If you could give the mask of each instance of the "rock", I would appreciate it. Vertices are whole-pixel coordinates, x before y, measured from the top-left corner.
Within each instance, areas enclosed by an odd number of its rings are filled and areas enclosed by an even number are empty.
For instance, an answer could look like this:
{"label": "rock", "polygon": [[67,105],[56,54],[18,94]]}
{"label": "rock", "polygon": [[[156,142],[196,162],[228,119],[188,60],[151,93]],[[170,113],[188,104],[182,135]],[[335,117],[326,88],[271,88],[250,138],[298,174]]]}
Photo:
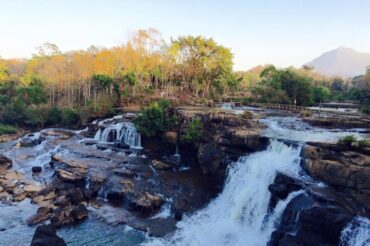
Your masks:
{"label": "rock", "polygon": [[32,239],[31,246],[66,246],[66,244],[62,238],[58,237],[56,233],[56,229],[51,225],[42,225],[37,227],[34,234]]}
{"label": "rock", "polygon": [[168,131],[164,133],[163,136],[165,140],[166,141],[172,144],[177,144],[178,140],[178,133],[173,131]]}
{"label": "rock", "polygon": [[52,211],[53,210],[49,207],[39,207],[36,214],[32,216],[26,221],[28,225],[34,225],[46,220],[47,220],[51,217]]}
{"label": "rock", "polygon": [[19,146],[22,147],[32,147],[37,145],[44,141],[46,139],[40,134],[36,133],[34,134],[28,134],[24,137],[19,140]]}
{"label": "rock", "polygon": [[70,202],[66,195],[62,195],[57,197],[56,198],[54,202],[54,205],[61,207],[62,207],[66,206],[70,204]]}
{"label": "rock", "polygon": [[74,209],[70,206],[66,206],[64,207],[58,207],[55,209],[53,211],[52,215],[50,216],[50,220],[53,225],[59,227],[68,225],[72,225],[75,223],[74,219],[72,215],[72,209]]}
{"label": "rock", "polygon": [[77,169],[69,171],[61,169],[60,169],[56,171],[58,175],[59,178],[64,181],[71,182],[77,182],[84,181],[85,177],[85,174],[81,172]]}
{"label": "rock", "polygon": [[155,169],[160,170],[164,170],[171,169],[172,167],[172,165],[167,163],[165,163],[161,161],[156,160],[152,160],[152,165]]}
{"label": "rock", "polygon": [[280,173],[279,172],[276,176],[274,181],[268,188],[271,194],[271,197],[270,208],[274,208],[279,200],[285,200],[291,192],[297,191],[302,189],[303,185],[297,180],[284,174]]}
{"label": "rock", "polygon": [[80,221],[88,217],[88,211],[86,207],[84,205],[80,204],[81,205],[75,206],[72,210],[72,215],[75,220],[76,221]]}
{"label": "rock", "polygon": [[5,174],[6,170],[12,167],[12,160],[7,157],[3,155],[0,155],[0,175],[1,175]]}
{"label": "rock", "polygon": [[204,174],[205,173],[213,173],[217,171],[220,166],[221,158],[220,151],[214,143],[207,143],[205,144],[201,144],[198,150],[198,158],[199,164]]}
{"label": "rock", "polygon": [[277,230],[273,232],[268,246],[291,245],[303,245],[307,246],[326,245],[339,245],[341,232],[344,228],[351,220],[355,215],[352,214],[338,203],[318,200],[306,194],[300,194],[290,201],[282,216],[280,224]]}
{"label": "rock", "polygon": [[25,185],[23,189],[26,194],[28,197],[32,197],[42,189],[42,188],[43,187],[32,184],[27,184],[29,185]]}
{"label": "rock", "polygon": [[136,210],[143,212],[152,212],[157,210],[161,207],[163,203],[163,199],[160,196],[151,194],[147,192],[145,192],[138,195],[137,199],[136,199],[130,204],[133,209]]}
{"label": "rock", "polygon": [[32,172],[35,173],[40,173],[42,170],[43,169],[39,166],[33,166],[32,168]]}
{"label": "rock", "polygon": [[81,202],[85,200],[84,196],[80,188],[74,188],[76,189],[72,189],[68,190],[68,196],[72,204],[77,205],[81,203]]}
{"label": "rock", "polygon": [[301,155],[303,158],[301,164],[302,168],[314,177],[321,179],[327,183],[332,185],[359,191],[364,192],[370,195],[370,155],[360,153],[359,151],[352,149],[346,149],[336,144],[330,144],[308,143],[302,151]]}

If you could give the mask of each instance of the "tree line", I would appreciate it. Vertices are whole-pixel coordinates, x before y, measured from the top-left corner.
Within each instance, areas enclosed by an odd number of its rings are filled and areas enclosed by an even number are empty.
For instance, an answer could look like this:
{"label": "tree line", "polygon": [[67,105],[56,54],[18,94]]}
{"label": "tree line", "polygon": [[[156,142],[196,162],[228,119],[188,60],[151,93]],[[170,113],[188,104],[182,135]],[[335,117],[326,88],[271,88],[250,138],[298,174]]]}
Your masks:
{"label": "tree line", "polygon": [[91,118],[114,113],[114,109],[130,102],[138,102],[150,98],[166,98],[188,102],[215,98],[225,95],[240,95],[251,101],[283,103],[302,105],[311,105],[328,100],[358,100],[369,109],[370,72],[347,81],[337,78],[326,78],[313,72],[311,68],[291,68],[279,69],[273,66],[260,66],[245,72],[233,72],[233,55],[230,49],[219,44],[211,38],[188,36],[181,36],[168,42],[164,41],[159,32],[153,29],[147,30],[139,30],[131,34],[127,41],[121,45],[110,48],[100,48],[92,46],[85,50],[61,52],[55,44],[46,43],[37,48],[31,59],[22,60],[0,59],[0,122],[11,124],[23,124],[41,127],[58,123],[69,124],[87,121]]}

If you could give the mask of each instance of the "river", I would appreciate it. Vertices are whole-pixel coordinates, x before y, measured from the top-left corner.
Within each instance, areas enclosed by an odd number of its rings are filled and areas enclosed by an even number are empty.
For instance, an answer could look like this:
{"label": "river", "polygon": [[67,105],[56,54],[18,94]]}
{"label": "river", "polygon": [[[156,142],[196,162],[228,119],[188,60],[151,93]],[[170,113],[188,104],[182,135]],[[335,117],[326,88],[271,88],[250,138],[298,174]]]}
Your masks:
{"label": "river", "polygon": [[[301,147],[308,141],[335,142],[340,137],[351,134],[363,139],[370,136],[362,133],[362,129],[353,129],[345,132],[337,130],[329,130],[312,127],[295,117],[279,117],[273,116],[261,120],[268,126],[264,133],[270,140],[270,144],[266,150],[240,157],[238,161],[229,166],[223,191],[204,208],[192,214],[185,216],[177,225],[177,230],[163,238],[151,237],[144,233],[122,224],[111,226],[101,219],[101,214],[95,213],[93,208],[89,208],[90,212],[89,219],[75,226],[62,228],[57,233],[70,245],[196,245],[202,246],[217,245],[240,245],[263,246],[267,244],[287,205],[294,197],[306,191],[300,190],[292,193],[284,200],[278,202],[273,211],[269,211],[270,194],[268,187],[273,181],[278,172],[290,175],[299,179],[309,180],[319,187],[325,184],[312,180],[299,168]],[[35,228],[26,225],[24,220],[38,209],[27,199],[14,206],[0,205],[0,245],[29,245]],[[31,167],[36,163],[48,170],[47,166],[53,154],[63,151],[63,147],[50,143],[54,140],[50,137],[48,141],[34,147],[27,148],[20,153],[12,147],[12,143],[5,143],[1,145],[2,151],[14,161],[13,167],[24,172],[29,172]],[[343,230],[341,238],[341,246],[361,246],[370,245],[370,222],[367,218],[357,217]],[[141,143],[133,124],[111,124],[109,129],[119,130],[113,138],[124,139],[131,147],[140,149]],[[108,142],[109,132],[102,132],[96,132],[95,141]],[[157,215],[171,216],[170,212],[162,209]],[[42,182],[53,173],[46,171],[45,176],[37,181]],[[32,156],[24,160],[20,158],[21,154]]]}

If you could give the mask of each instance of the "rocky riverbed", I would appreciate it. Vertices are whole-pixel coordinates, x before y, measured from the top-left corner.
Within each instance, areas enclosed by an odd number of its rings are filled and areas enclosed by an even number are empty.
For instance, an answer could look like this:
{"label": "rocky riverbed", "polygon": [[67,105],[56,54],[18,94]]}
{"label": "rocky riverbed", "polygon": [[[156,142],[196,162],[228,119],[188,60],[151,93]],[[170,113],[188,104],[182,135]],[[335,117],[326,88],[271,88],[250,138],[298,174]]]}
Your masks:
{"label": "rocky riverbed", "polygon": [[[141,138],[132,123],[133,114],[127,114],[110,119],[93,121],[85,130],[46,129],[2,144],[0,160],[0,197],[2,220],[0,226],[0,240],[6,245],[29,245],[36,225],[49,224],[56,229],[69,245],[90,244],[79,238],[81,233],[94,233],[100,237],[92,237],[96,245],[103,245],[109,242],[113,245],[136,245],[140,243],[157,244],[156,237],[162,238],[158,244],[185,243],[194,242],[184,233],[190,233],[200,246],[212,242],[216,245],[221,241],[228,225],[235,229],[226,245],[239,245],[252,231],[258,245],[298,245],[304,241],[308,245],[338,245],[344,231],[356,217],[369,218],[368,182],[367,174],[369,151],[353,149],[339,150],[333,140],[345,134],[341,131],[320,129],[303,122],[295,115],[284,117],[258,112],[243,114],[238,111],[201,108],[177,108],[174,113],[182,120],[178,130],[163,133],[162,138],[152,139]],[[205,129],[202,141],[195,145],[183,144],[177,140],[193,117],[200,118]],[[214,238],[204,231],[209,226],[224,230]],[[18,240],[9,234],[17,231],[24,234]],[[367,138],[366,132],[354,130],[353,134]],[[53,237],[53,229],[47,228],[45,232]],[[315,230],[324,222],[326,230]],[[257,210],[261,213],[257,218],[252,216]],[[280,139],[278,143],[271,143],[271,139]],[[99,228],[105,228],[105,233],[99,232]],[[228,217],[228,213],[234,214],[233,219]],[[204,215],[212,220],[206,221]],[[205,235],[197,235],[203,231]]]}

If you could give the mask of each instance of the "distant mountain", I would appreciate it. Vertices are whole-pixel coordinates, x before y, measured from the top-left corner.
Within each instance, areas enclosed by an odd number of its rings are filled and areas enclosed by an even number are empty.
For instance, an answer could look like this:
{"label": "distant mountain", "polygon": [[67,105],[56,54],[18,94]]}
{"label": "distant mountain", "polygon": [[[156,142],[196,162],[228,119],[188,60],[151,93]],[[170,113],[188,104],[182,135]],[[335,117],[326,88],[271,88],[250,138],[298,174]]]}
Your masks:
{"label": "distant mountain", "polygon": [[327,76],[339,76],[345,78],[353,77],[355,76],[364,74],[367,66],[370,66],[370,53],[364,53],[358,52],[350,48],[341,47],[334,50],[327,52],[310,62],[304,65],[312,67],[317,72]]}

